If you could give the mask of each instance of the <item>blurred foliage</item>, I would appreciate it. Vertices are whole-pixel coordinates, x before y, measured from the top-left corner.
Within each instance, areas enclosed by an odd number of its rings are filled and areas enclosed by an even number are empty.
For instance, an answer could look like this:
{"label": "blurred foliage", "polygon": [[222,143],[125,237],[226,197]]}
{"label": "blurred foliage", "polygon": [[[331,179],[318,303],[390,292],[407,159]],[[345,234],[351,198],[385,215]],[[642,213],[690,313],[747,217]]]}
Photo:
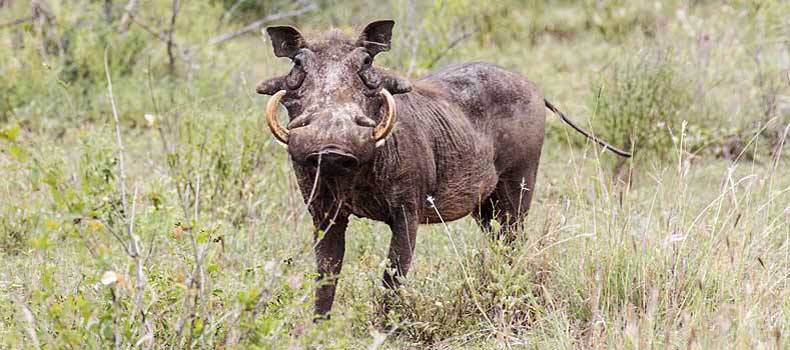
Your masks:
{"label": "blurred foliage", "polygon": [[609,79],[598,90],[592,103],[596,114],[601,122],[599,136],[616,145],[622,145],[625,149],[633,151],[636,157],[656,157],[666,160],[674,150],[673,146],[677,139],[673,133],[679,131],[690,116],[689,111],[693,101],[691,92],[688,88],[691,84],[680,75],[672,51],[646,53],[630,62],[621,63],[614,68]]}
{"label": "blurred foliage", "polygon": [[606,39],[615,40],[621,39],[634,32],[641,32],[650,36],[654,35],[665,7],[674,7],[672,1],[668,2],[657,2],[625,0],[601,1],[599,0],[586,0],[583,2],[585,12],[588,19],[588,25],[601,33]]}

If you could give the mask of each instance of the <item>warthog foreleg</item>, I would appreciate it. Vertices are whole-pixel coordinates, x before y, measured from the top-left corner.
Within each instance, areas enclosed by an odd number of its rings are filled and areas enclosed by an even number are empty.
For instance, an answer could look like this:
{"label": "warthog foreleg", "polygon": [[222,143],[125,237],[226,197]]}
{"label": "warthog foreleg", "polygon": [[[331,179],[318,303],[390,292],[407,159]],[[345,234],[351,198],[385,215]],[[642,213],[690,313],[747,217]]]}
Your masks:
{"label": "warthog foreleg", "polygon": [[332,220],[314,220],[317,230],[315,238],[315,252],[318,276],[317,279],[318,286],[316,291],[315,310],[316,319],[328,319],[327,313],[331,310],[334,299],[338,276],[341,271],[344,256],[345,246],[345,234],[348,222],[348,215],[339,215]]}

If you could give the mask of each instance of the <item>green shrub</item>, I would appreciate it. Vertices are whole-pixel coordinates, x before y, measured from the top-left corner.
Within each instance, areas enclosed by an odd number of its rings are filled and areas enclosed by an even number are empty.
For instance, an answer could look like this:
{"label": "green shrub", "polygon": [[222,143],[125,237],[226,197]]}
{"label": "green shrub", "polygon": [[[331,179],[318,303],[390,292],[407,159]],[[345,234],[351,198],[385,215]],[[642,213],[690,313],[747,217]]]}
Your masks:
{"label": "green shrub", "polygon": [[633,151],[636,158],[666,160],[671,153],[677,136],[680,134],[683,122],[689,119],[689,108],[692,102],[692,93],[688,87],[687,81],[683,78],[670,50],[643,54],[616,64],[593,96],[591,106],[601,125],[597,131],[598,135],[611,143]]}
{"label": "green shrub", "polygon": [[586,0],[582,3],[587,17],[587,22],[589,26],[597,30],[605,38],[609,40],[619,40],[634,32],[639,31],[651,36],[655,33],[656,22],[658,21],[659,13],[662,8],[662,4],[658,2],[654,3],[642,1],[616,0],[611,1]]}

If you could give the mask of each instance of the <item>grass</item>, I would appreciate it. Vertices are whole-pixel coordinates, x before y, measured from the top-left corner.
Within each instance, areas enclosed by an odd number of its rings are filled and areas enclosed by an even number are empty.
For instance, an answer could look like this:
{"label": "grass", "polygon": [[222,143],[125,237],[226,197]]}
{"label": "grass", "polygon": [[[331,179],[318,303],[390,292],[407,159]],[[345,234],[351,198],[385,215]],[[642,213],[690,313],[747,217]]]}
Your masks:
{"label": "grass", "polygon": [[[339,349],[606,348],[784,349],[790,341],[790,185],[788,151],[782,135],[788,123],[781,107],[767,108],[766,101],[782,101],[782,71],[790,66],[783,44],[790,36],[780,18],[789,13],[785,3],[666,4],[659,8],[632,2],[574,4],[548,1],[522,8],[506,2],[490,10],[464,1],[416,3],[410,18],[407,1],[388,5],[398,21],[393,48],[381,61],[416,75],[451,62],[484,59],[527,74],[567,113],[620,145],[637,135],[650,139],[656,122],[665,121],[667,137],[651,144],[636,162],[626,163],[628,181],[617,181],[612,172],[613,156],[588,145],[551,117],[532,212],[519,240],[510,248],[490,240],[471,219],[420,228],[415,262],[403,287],[393,294],[380,287],[390,233],[382,223],[356,219],[350,225],[344,266],[331,322],[312,324],[312,291],[315,287],[311,227],[285,153],[269,136],[261,117],[263,98],[251,95],[256,81],[287,69],[254,34],[216,47],[196,46],[193,66],[179,59],[177,73],[170,76],[164,44],[136,25],[123,35],[105,23],[101,6],[80,8],[51,1],[62,26],[73,20],[92,25],[78,29],[73,56],[52,56],[44,66],[34,28],[0,30],[0,45],[14,53],[0,60],[0,89],[8,99],[0,103],[0,314],[0,348],[335,348]],[[218,3],[184,4],[175,35],[183,46],[246,23],[215,24],[226,10]],[[355,5],[332,5],[298,19],[299,26],[320,30],[328,24],[361,25],[342,15]],[[170,8],[170,1],[154,1],[139,18],[157,25]],[[480,31],[435,60],[445,44],[471,27]],[[741,145],[729,159],[716,150],[729,145],[720,134],[736,135]],[[647,67],[654,48],[671,49],[675,57]],[[28,13],[16,3],[0,23]],[[384,300],[394,302],[394,314],[381,314]],[[631,127],[614,130],[613,124],[625,117]],[[117,113],[113,113],[107,87],[110,79]],[[412,65],[410,42],[415,40],[418,54]],[[507,16],[497,27],[488,15]],[[386,321],[397,326],[385,332]]]}

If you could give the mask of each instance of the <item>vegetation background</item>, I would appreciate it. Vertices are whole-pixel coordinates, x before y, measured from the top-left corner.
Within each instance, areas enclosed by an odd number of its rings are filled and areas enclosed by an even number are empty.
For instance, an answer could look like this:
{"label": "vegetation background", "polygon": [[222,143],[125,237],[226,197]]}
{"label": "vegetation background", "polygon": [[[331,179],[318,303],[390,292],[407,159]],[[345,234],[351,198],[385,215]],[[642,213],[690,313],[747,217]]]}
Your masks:
{"label": "vegetation background", "polygon": [[[186,348],[335,349],[466,348],[787,349],[790,345],[790,154],[786,140],[790,123],[790,6],[787,1],[502,0],[493,2],[457,0],[371,2],[214,0],[0,0],[0,348]],[[582,139],[551,116],[533,209],[518,245],[510,249],[490,240],[470,219],[420,228],[416,262],[403,288],[392,296],[379,286],[389,232],[383,224],[362,220],[353,221],[332,321],[311,323],[314,282],[311,229],[284,150],[275,144],[260,118],[266,98],[253,94],[256,81],[288,70],[288,60],[276,59],[260,30],[268,24],[292,24],[315,36],[332,26],[354,33],[371,19],[395,18],[394,49],[376,60],[412,78],[453,62],[487,60],[531,77],[552,102],[604,138],[635,151],[635,159],[623,162]],[[384,316],[380,308],[384,299],[395,301],[395,312]],[[385,321],[398,327],[384,332]]]}

